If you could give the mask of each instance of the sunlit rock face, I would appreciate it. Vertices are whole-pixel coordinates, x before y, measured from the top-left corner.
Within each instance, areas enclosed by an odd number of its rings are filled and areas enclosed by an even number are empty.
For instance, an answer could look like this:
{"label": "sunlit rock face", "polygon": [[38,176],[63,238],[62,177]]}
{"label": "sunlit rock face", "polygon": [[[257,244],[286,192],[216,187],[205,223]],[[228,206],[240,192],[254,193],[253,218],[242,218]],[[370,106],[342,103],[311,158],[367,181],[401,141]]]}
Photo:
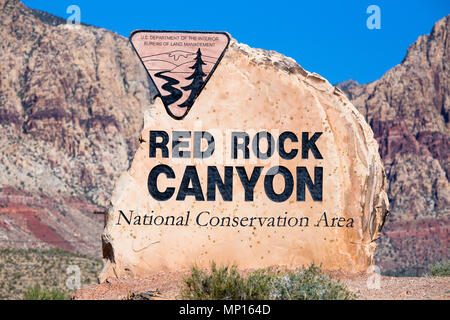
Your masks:
{"label": "sunlit rock face", "polygon": [[450,14],[436,22],[429,34],[420,36],[409,48],[402,62],[387,72],[379,79],[368,84],[358,85],[354,82],[347,81],[337,85],[345,92],[373,129],[375,138],[380,146],[380,154],[384,164],[389,185],[388,194],[391,206],[391,215],[379,243],[379,249],[376,256],[376,263],[383,271],[391,274],[414,275],[426,273],[429,264],[448,258],[448,245],[450,222],[450,186],[449,182],[450,164],[450,140],[449,121],[450,99],[450,35]]}
{"label": "sunlit rock face", "polygon": [[365,270],[372,262],[376,247],[374,240],[378,237],[388,211],[384,171],[372,131],[361,115],[343,94],[318,75],[306,72],[294,61],[275,52],[250,48],[233,40],[224,57],[187,116],[182,120],[176,120],[169,116],[159,98],[143,112],[144,126],[141,133],[141,143],[135,154],[131,167],[116,182],[103,235],[105,267],[100,277],[101,282],[110,276],[132,275],[139,278],[161,270],[182,270],[194,265],[205,267],[212,261],[222,264],[233,263],[244,269],[277,265],[293,267],[314,262],[328,269],[355,272]]}
{"label": "sunlit rock face", "polygon": [[57,247],[94,256],[101,256],[100,236],[103,226],[102,217],[92,214],[107,206],[113,187],[113,182],[122,171],[126,170],[138,144],[139,131],[142,127],[141,110],[150,103],[153,88],[145,71],[127,39],[113,32],[91,26],[82,25],[74,26],[66,24],[66,20],[46,13],[28,8],[18,0],[0,0],[0,121],[0,231],[0,248],[40,248]]}

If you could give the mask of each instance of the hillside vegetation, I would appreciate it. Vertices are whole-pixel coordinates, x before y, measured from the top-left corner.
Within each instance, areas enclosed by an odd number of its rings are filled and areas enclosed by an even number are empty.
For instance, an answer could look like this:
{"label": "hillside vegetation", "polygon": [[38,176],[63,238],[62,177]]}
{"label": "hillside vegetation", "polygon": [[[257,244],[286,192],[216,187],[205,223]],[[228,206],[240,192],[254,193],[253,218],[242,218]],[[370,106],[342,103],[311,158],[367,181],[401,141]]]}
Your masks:
{"label": "hillside vegetation", "polygon": [[[32,249],[25,250],[17,249],[5,249],[0,251],[0,299],[22,299],[26,297],[36,299],[40,297],[49,297],[44,293],[59,293],[48,296],[61,298],[62,296],[69,298],[73,291],[67,287],[66,282],[72,279],[78,267],[80,271],[80,282],[82,286],[89,284],[97,283],[97,277],[102,265],[101,260],[82,255],[55,249],[41,251]],[[73,266],[70,270],[69,266]]]}

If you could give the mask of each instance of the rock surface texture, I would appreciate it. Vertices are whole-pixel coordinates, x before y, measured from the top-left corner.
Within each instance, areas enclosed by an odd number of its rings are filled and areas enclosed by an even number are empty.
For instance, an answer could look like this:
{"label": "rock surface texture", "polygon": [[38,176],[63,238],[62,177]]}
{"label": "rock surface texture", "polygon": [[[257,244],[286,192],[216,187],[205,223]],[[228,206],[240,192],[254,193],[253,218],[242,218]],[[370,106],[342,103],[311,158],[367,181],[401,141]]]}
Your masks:
{"label": "rock surface texture", "polygon": [[93,212],[107,206],[113,184],[119,173],[127,168],[137,145],[138,133],[142,126],[141,111],[150,101],[151,90],[147,76],[126,38],[105,30],[83,25],[76,27],[67,26],[64,20],[45,13],[27,8],[19,0],[0,0],[0,59],[0,172],[0,247],[40,247],[49,245],[99,256],[101,252],[100,237],[102,224],[102,216],[94,216]]}
{"label": "rock surface texture", "polygon": [[[100,276],[101,282],[110,277],[143,277],[159,271],[185,270],[194,264],[206,268],[212,259],[218,263],[234,263],[243,269],[279,265],[294,267],[313,262],[321,263],[325,269],[338,269],[353,272],[364,271],[372,262],[376,246],[374,240],[378,238],[388,210],[385,175],[378,151],[378,145],[368,124],[343,93],[318,75],[306,72],[294,61],[275,52],[250,48],[233,40],[219,65],[188,115],[182,120],[174,120],[167,113],[159,98],[140,115],[144,118],[141,144],[128,171],[122,174],[116,183],[103,236],[105,252],[105,267]],[[215,201],[199,201],[190,195],[183,201],[170,200],[157,202],[148,194],[148,173],[158,164],[166,164],[174,170],[177,179],[170,180],[159,177],[159,189],[178,186],[186,166],[195,164],[195,159],[169,159],[161,157],[149,158],[149,131],[200,130],[215,132],[216,148],[223,146],[219,135],[227,131],[292,131],[301,137],[301,132],[323,132],[316,144],[324,159],[310,156],[307,160],[296,156],[294,160],[276,159],[276,165],[284,166],[295,174],[297,166],[305,166],[313,173],[315,166],[323,167],[323,201],[313,201],[308,193],[305,201],[298,202],[294,197],[284,202],[274,203],[264,194],[265,186],[261,178],[256,184],[253,201],[244,201],[244,191],[237,173],[233,171],[233,201],[223,201],[219,193]],[[257,223],[252,227],[244,226],[228,227],[195,224],[195,215],[207,211],[218,217],[274,217],[287,213],[288,217],[309,217],[309,227],[262,227]],[[136,216],[143,218],[145,214],[157,216],[181,215],[191,211],[191,221],[188,226],[158,225],[136,220]],[[200,182],[206,191],[206,165],[216,165],[222,177],[224,169],[220,151],[212,161],[203,160],[196,165]],[[314,226],[320,219],[324,211],[330,217],[341,217],[346,221],[354,220],[353,227],[326,226],[324,222],[318,227]],[[262,177],[273,164],[273,159],[262,160],[250,157],[250,161],[243,164],[249,177],[255,166],[265,166]],[[274,188],[278,194],[284,189],[283,179],[275,180]],[[206,224],[207,213],[200,218]],[[121,210],[131,222],[126,222]]]}
{"label": "rock surface texture", "polygon": [[426,271],[429,263],[448,257],[450,222],[450,190],[449,186],[450,158],[449,114],[450,102],[450,15],[436,23],[429,35],[422,36],[409,48],[406,56],[401,64],[390,70],[379,80],[363,85],[348,81],[338,84],[362,114],[370,125],[380,146],[380,151],[389,181],[389,195],[391,207],[391,216],[384,230],[385,236],[380,239],[380,249],[377,254],[376,262],[384,271],[414,275]]}

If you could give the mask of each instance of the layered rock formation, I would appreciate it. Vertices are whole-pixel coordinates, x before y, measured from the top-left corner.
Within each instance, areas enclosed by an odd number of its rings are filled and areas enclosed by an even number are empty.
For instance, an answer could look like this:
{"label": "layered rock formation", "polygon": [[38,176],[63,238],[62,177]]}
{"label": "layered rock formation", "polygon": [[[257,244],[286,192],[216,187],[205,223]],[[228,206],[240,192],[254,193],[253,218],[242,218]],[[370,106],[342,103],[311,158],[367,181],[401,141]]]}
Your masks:
{"label": "layered rock formation", "polygon": [[430,35],[422,36],[409,48],[403,63],[388,71],[381,79],[361,86],[351,80],[337,85],[344,91],[370,124],[380,147],[380,151],[389,181],[389,195],[391,206],[391,217],[384,231],[386,236],[381,239],[380,249],[377,256],[377,262],[385,272],[416,273],[425,271],[430,262],[448,257],[448,252],[450,221],[450,190],[449,186],[450,160],[449,109],[450,105],[450,15],[435,23]]}
{"label": "layered rock formation", "polygon": [[99,255],[101,251],[99,237],[103,223],[101,218],[92,214],[106,206],[115,180],[120,172],[127,169],[129,161],[138,145],[138,133],[142,127],[141,110],[150,103],[152,90],[145,72],[126,39],[112,32],[89,26],[71,27],[62,19],[25,7],[19,0],[0,0],[0,56],[2,62],[0,68],[0,156],[0,247],[19,247],[42,246],[48,244],[75,251]]}

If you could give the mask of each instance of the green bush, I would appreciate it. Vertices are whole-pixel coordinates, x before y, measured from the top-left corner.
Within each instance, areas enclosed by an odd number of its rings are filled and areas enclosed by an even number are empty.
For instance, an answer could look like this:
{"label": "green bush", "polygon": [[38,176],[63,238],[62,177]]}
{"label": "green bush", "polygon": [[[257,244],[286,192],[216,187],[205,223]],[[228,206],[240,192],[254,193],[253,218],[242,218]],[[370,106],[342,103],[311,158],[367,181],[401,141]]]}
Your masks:
{"label": "green bush", "polygon": [[240,300],[267,299],[270,292],[270,287],[273,274],[268,270],[259,270],[250,275],[246,278],[241,276],[236,266],[229,267],[225,266],[217,268],[216,264],[212,262],[211,269],[211,273],[205,272],[195,267],[192,268],[190,276],[184,279],[184,285],[181,290],[181,294],[184,299],[205,300],[217,300],[221,299],[230,300]]}
{"label": "green bush", "polygon": [[256,270],[245,277],[239,273],[236,266],[228,267],[225,266],[217,268],[216,264],[212,263],[210,273],[200,270],[196,267],[192,268],[190,275],[184,279],[183,287],[181,289],[181,295],[183,299],[206,300],[266,300],[270,299],[277,300],[307,300],[320,299],[324,300],[341,299],[353,299],[356,297],[340,282],[332,279],[328,276],[323,274],[319,267],[312,265],[307,268],[301,268],[294,271],[288,271],[284,272],[267,269]]}
{"label": "green bush", "polygon": [[34,287],[30,287],[25,293],[24,296],[24,300],[67,300],[69,299],[68,295],[64,292],[57,290],[54,289],[50,291],[43,289],[41,289],[39,285],[35,285]]}
{"label": "green bush", "polygon": [[450,260],[442,260],[442,261],[434,263],[429,266],[429,269],[431,276],[438,277],[445,277],[450,276]]}
{"label": "green bush", "polygon": [[294,271],[289,271],[284,275],[277,277],[273,283],[273,289],[271,295],[271,299],[282,300],[347,300],[354,299],[355,295],[348,290],[344,284],[337,280],[334,280],[330,277],[322,273],[321,269],[313,264],[305,269],[298,269]]}

